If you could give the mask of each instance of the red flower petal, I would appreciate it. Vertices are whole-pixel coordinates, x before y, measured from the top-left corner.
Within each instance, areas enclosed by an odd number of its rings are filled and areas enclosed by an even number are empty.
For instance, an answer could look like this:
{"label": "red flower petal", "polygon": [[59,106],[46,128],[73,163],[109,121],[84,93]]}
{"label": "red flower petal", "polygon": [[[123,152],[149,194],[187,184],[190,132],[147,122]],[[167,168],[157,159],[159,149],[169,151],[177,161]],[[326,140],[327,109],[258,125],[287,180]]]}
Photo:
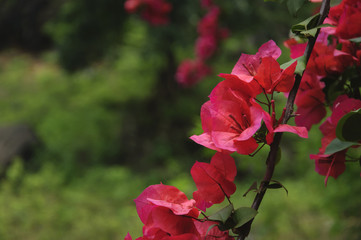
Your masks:
{"label": "red flower petal", "polygon": [[193,197],[197,202],[197,206],[202,208],[211,206],[212,204],[224,202],[223,201],[226,195],[228,197],[235,192],[236,188],[235,184],[233,182],[236,172],[236,167],[234,161],[234,159],[227,155],[220,153],[216,153],[212,159],[210,164],[202,162],[196,162],[193,166],[191,170],[191,174],[193,178],[198,190],[193,193]]}
{"label": "red flower petal", "polygon": [[281,124],[273,130],[275,131],[273,132],[289,132],[294,133],[303,138],[308,138],[308,132],[306,128],[305,127],[301,127],[293,126],[286,124]]}

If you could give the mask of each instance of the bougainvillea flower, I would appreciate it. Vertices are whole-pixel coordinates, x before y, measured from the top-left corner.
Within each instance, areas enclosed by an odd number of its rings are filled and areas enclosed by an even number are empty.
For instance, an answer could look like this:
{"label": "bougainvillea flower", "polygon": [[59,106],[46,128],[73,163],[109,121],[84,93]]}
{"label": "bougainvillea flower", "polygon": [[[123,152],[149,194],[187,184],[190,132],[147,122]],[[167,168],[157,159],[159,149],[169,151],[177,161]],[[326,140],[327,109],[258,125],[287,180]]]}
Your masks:
{"label": "bougainvillea flower", "polygon": [[163,232],[171,236],[175,236],[187,233],[192,233],[197,234],[197,231],[194,225],[194,220],[190,217],[196,217],[189,215],[176,215],[169,209],[165,207],[155,207],[151,211],[147,220],[143,228],[143,235],[147,237],[154,236],[155,234],[159,234],[159,231]]}
{"label": "bougainvillea flower", "polygon": [[230,74],[219,74],[219,76],[226,79],[217,84],[217,85],[212,91],[209,97],[212,102],[216,102],[222,100],[231,100],[231,102],[234,98],[238,98],[248,100],[252,98],[255,98],[260,91],[260,87],[259,84],[252,85],[240,80],[237,76]]}
{"label": "bougainvillea flower", "polygon": [[316,75],[306,70],[303,75],[303,77],[295,101],[296,106],[297,104],[297,109],[296,113],[295,122],[297,126],[303,126],[310,130],[312,125],[319,123],[326,115],[325,100],[325,95],[323,91],[324,85]]}
{"label": "bougainvillea flower", "polygon": [[172,9],[172,5],[169,3],[163,0],[127,0],[124,4],[124,6],[127,12],[132,13],[137,12],[140,8],[141,14],[141,16],[146,20],[152,24],[156,25],[165,24],[169,22],[168,15],[169,13]]}
{"label": "bougainvillea flower", "polygon": [[189,60],[184,60],[178,67],[176,74],[176,79],[179,84],[185,87],[188,87],[193,85],[200,81],[203,78],[211,73],[211,69],[202,61],[198,60],[191,60],[187,59]]}
{"label": "bougainvillea flower", "polygon": [[175,236],[166,236],[161,239],[162,240],[199,240],[199,237],[197,235],[189,233],[184,233],[186,234],[183,234]]}
{"label": "bougainvillea flower", "polygon": [[172,5],[170,3],[163,0],[144,0],[146,6],[142,13],[142,17],[154,25],[158,25],[167,24],[169,21],[169,14],[172,9]]}
{"label": "bougainvillea flower", "polygon": [[217,34],[218,28],[218,20],[220,12],[220,11],[219,7],[215,6],[213,7],[212,7],[206,15],[199,21],[197,29],[200,36],[214,36]]}
{"label": "bougainvillea flower", "polygon": [[216,50],[218,45],[218,41],[215,37],[211,35],[206,35],[208,36],[201,36],[197,39],[195,47],[196,54],[199,58],[204,60],[209,58],[214,54]]}
{"label": "bougainvillea flower", "polygon": [[253,100],[247,100],[230,96],[231,100],[220,100],[215,102],[209,101],[204,104],[201,109],[201,116],[202,126],[204,133],[198,136],[194,135],[190,137],[193,141],[204,146],[217,151],[233,152],[237,152],[240,154],[250,154],[257,149],[258,144],[253,136],[261,126],[262,118],[264,110]]}
{"label": "bougainvillea flower", "polygon": [[130,232],[128,232],[124,239],[125,240],[132,240],[132,238],[130,234],[128,233]]}
{"label": "bougainvillea flower", "polygon": [[210,163],[200,162],[196,162],[193,166],[191,170],[191,174],[196,185],[198,190],[193,193],[193,196],[197,203],[197,207],[204,211],[209,207],[216,203],[222,203],[226,195],[228,197],[235,192],[236,188],[235,184],[233,182],[236,175],[237,171],[234,159],[227,154],[220,153],[216,153],[212,158]]}
{"label": "bougainvillea flower", "polygon": [[208,8],[214,5],[213,1],[211,0],[200,0],[202,8],[203,7],[204,8]]}
{"label": "bougainvillea flower", "polygon": [[[152,185],[145,189],[135,200],[137,211],[140,218],[144,224],[143,231],[144,237],[166,236],[168,235],[175,236],[187,233],[197,233],[193,222],[193,218],[197,218],[200,212],[195,207],[195,200],[189,200],[184,193],[180,191],[175,187],[161,184],[156,185]],[[156,239],[161,239],[160,237]]]}
{"label": "bougainvillea flower", "polygon": [[[349,54],[345,52],[336,49],[336,45],[327,45],[321,42],[316,42],[315,46],[310,57],[309,61],[307,65],[307,70],[316,74],[320,76],[326,76],[330,74],[337,74],[343,72],[345,68],[355,63],[355,58]],[[306,44],[302,43],[300,44],[292,45],[290,48],[292,58],[296,58],[302,56],[306,48]]]}
{"label": "bougainvillea flower", "polygon": [[289,45],[290,53],[290,57],[293,59],[295,59],[303,55],[307,45],[307,43],[297,43],[295,44]]}
{"label": "bougainvillea flower", "polygon": [[258,145],[256,141],[252,136],[261,126],[263,109],[259,105],[253,98],[258,94],[257,86],[259,87],[258,82],[255,89],[247,82],[240,81],[237,76],[230,74],[219,74],[226,79],[219,83],[212,91],[210,95],[210,100],[203,105],[201,109],[201,116],[202,126],[204,133],[198,136],[194,135],[190,138],[198,143],[211,149],[219,151],[232,152],[236,151],[241,154],[250,154],[256,149]]}
{"label": "bougainvillea flower", "polygon": [[127,0],[124,4],[124,6],[125,10],[129,13],[133,13],[137,11],[139,7],[143,4],[144,0]]}
{"label": "bougainvillea flower", "polygon": [[322,145],[320,149],[319,150],[322,155],[325,151],[325,150],[329,143],[333,141],[336,137],[336,129],[338,121],[346,114],[350,112],[350,111],[354,111],[360,108],[361,108],[361,100],[350,98],[346,95],[341,95],[335,100],[333,105],[331,109],[333,111],[332,112],[331,116],[326,119],[324,123],[321,124],[320,129],[323,135],[323,137],[321,140]]}
{"label": "bougainvillea flower", "polygon": [[257,82],[266,93],[270,94],[274,91],[283,92],[289,92],[293,86],[294,82],[294,72],[298,61],[296,61],[284,70],[281,69],[279,64],[274,58],[270,57],[264,57],[261,61],[259,68],[257,69],[257,73],[255,77],[254,77]]}
{"label": "bougainvillea flower", "polygon": [[336,129],[338,121],[346,114],[357,109],[361,108],[361,100],[350,98],[346,95],[341,95],[335,100],[333,105],[331,109],[332,113],[330,117],[327,118],[323,124],[321,124],[320,129],[324,136],[321,140],[321,147],[317,155],[310,155],[310,158],[315,160],[316,170],[319,174],[326,176],[325,183],[326,184],[329,176],[336,178],[345,170],[345,154],[348,149],[329,155],[324,154],[327,147],[336,137]]}
{"label": "bougainvillea flower", "polygon": [[357,43],[352,42],[348,40],[341,40],[343,39],[339,40],[339,43],[343,45],[342,46],[341,51],[346,53],[352,56],[355,62],[355,65],[360,65],[361,63],[361,45]]}
{"label": "bougainvillea flower", "polygon": [[261,59],[265,57],[271,57],[275,59],[276,59],[281,55],[281,51],[279,47],[276,45],[274,41],[270,40],[261,46],[258,51],[255,55],[242,54],[233,69],[231,73],[231,74],[235,75],[240,79],[248,83],[252,81],[254,77],[257,73],[258,67],[259,67],[261,63]]}
{"label": "bougainvillea flower", "polygon": [[211,229],[209,228],[213,225],[218,223],[210,221],[209,221],[200,222],[198,221],[194,223],[200,235],[200,238],[198,239],[211,240],[234,240],[234,238],[230,236],[229,235],[229,231],[220,231],[218,227],[214,227]]}
{"label": "bougainvillea flower", "polygon": [[272,118],[267,112],[263,112],[263,119],[266,126],[268,130],[268,135],[267,133],[266,140],[267,144],[271,144],[273,141],[274,133],[281,132],[288,132],[296,134],[301,137],[304,138],[308,138],[308,132],[306,128],[305,127],[293,126],[286,124],[281,124],[281,122],[282,118],[276,121],[275,114],[272,114]]}
{"label": "bougainvillea flower", "polygon": [[[239,89],[236,91],[241,91],[243,94],[243,96],[247,95],[248,96],[255,97],[259,94],[262,93],[262,89],[260,85],[256,82],[258,81],[252,81],[248,83],[244,81],[243,81],[237,76],[233,74],[228,74],[222,73],[217,76],[219,76],[225,79],[225,80],[218,84],[216,88],[224,82],[230,81],[234,82],[231,84],[234,85],[227,88],[231,89],[226,91],[234,91],[234,89]],[[215,89],[211,92],[213,93]],[[212,95],[210,96],[214,95],[216,94],[210,94]]]}
{"label": "bougainvillea flower", "polygon": [[345,171],[345,164],[346,150],[330,155],[321,154],[313,155],[311,153],[310,158],[314,160],[315,160],[315,171],[321,175],[326,176],[325,181],[325,185],[327,185],[327,183],[329,176],[331,176],[335,179]]}
{"label": "bougainvillea flower", "polygon": [[359,37],[361,36],[361,0],[343,0],[340,4],[332,7],[329,12],[328,17],[324,22],[336,26],[336,28],[327,28],[326,31],[330,34],[336,35],[340,38],[345,39],[349,39]]}
{"label": "bougainvillea flower", "polygon": [[218,21],[220,13],[220,9],[215,6],[210,8],[208,13],[202,18],[198,24],[198,32],[199,36],[196,42],[195,49],[197,58],[202,59],[200,60],[205,60],[209,58],[214,54],[216,50],[220,40],[228,37],[228,30],[219,26]]}
{"label": "bougainvillea flower", "polygon": [[198,213],[194,207],[195,205],[195,200],[188,200],[187,196],[182,192],[175,187],[162,184],[157,185],[152,185],[146,188],[134,201],[135,201],[138,214],[142,222],[144,223],[146,222],[151,211],[156,207],[163,207],[167,208],[172,211],[176,215],[187,215],[198,216]]}

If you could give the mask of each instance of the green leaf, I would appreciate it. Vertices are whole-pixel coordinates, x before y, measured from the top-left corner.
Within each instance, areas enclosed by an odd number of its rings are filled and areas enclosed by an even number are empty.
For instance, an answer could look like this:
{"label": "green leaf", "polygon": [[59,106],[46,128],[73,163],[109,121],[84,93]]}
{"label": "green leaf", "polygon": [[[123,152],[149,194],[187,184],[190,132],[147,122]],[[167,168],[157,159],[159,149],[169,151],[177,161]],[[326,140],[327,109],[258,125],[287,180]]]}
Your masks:
{"label": "green leaf", "polygon": [[210,230],[214,228],[216,226],[218,226],[218,224],[215,224],[211,225],[208,229],[206,233],[206,238]]}
{"label": "green leaf", "polygon": [[295,62],[296,61],[297,61],[297,65],[295,70],[295,74],[302,75],[302,74],[306,67],[306,60],[305,56],[301,56],[299,57],[291,60],[285,63],[284,62],[281,66],[280,65],[281,69],[285,69]]}
{"label": "green leaf", "polygon": [[282,185],[277,183],[272,183],[274,184],[269,184],[267,188],[272,189],[277,189],[282,188]]}
{"label": "green leaf", "polygon": [[356,142],[361,140],[361,124],[360,126],[361,120],[361,109],[356,110],[358,111],[352,111],[344,115],[339,121],[336,128],[336,137],[342,141],[352,142]]}
{"label": "green leaf", "polygon": [[313,28],[309,30],[301,31],[300,34],[301,34],[305,37],[315,37],[318,29],[317,27],[315,28]]}
{"label": "green leaf", "polygon": [[305,37],[315,37],[318,29],[324,27],[335,27],[335,26],[328,24],[322,24],[314,28],[312,28],[308,30],[300,31],[300,35],[301,34]]}
{"label": "green leaf", "polygon": [[297,35],[305,36],[302,32],[312,31],[309,33],[313,33],[315,30],[312,30],[316,28],[316,30],[317,32],[317,24],[320,14],[316,14],[299,23],[292,26],[291,28],[292,32],[296,34]]}
{"label": "green leaf", "polygon": [[249,207],[242,207],[235,210],[233,215],[232,216],[233,220],[235,223],[234,229],[235,228],[237,228],[243,225],[252,219],[256,216],[258,212],[254,209]]}
{"label": "green leaf", "polygon": [[296,16],[298,11],[299,11],[299,9],[308,1],[306,0],[288,0],[287,5],[289,11],[292,16]]}
{"label": "green leaf", "polygon": [[355,38],[349,39],[349,41],[357,43],[361,43],[361,37],[359,37]]}
{"label": "green leaf", "polygon": [[226,223],[227,219],[229,219],[234,209],[233,204],[230,204],[225,207],[221,209],[209,217],[210,221],[211,220],[217,221],[222,223]]}
{"label": "green leaf", "polygon": [[337,152],[344,150],[354,145],[358,145],[360,143],[355,142],[351,142],[341,141],[340,139],[336,138],[327,146],[327,147],[324,153],[325,154],[330,155]]}

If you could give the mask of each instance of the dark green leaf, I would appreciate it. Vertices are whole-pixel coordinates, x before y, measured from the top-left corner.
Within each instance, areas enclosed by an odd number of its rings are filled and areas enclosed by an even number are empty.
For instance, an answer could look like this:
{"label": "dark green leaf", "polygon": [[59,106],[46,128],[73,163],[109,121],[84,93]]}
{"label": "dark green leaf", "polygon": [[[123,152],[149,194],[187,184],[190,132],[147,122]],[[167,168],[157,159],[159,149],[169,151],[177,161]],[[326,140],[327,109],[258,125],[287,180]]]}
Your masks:
{"label": "dark green leaf", "polygon": [[211,220],[218,221],[224,223],[226,223],[227,220],[231,215],[234,209],[233,205],[231,204],[228,205],[215,213],[208,218]]}
{"label": "dark green leaf", "polygon": [[231,218],[228,218],[226,222],[223,224],[224,223],[220,223],[218,226],[219,230],[224,231],[234,228],[236,224],[234,220],[233,221],[233,217],[229,217]]}
{"label": "dark green leaf", "polygon": [[358,111],[352,111],[344,115],[339,121],[337,125],[336,132],[336,137],[342,141],[355,142],[356,142],[361,140],[361,109],[356,110]]}
{"label": "dark green leaf", "polygon": [[243,225],[252,219],[256,216],[258,212],[254,209],[249,207],[242,207],[235,210],[233,215],[232,216],[234,223],[235,221],[235,226],[233,227],[237,228]]}
{"label": "dark green leaf", "polygon": [[301,32],[303,31],[307,31],[309,30],[317,27],[317,24],[320,14],[315,14],[317,15],[312,16],[301,22],[292,26],[291,31],[292,29],[292,32],[298,35],[302,35]]}
{"label": "dark green leaf", "polygon": [[298,11],[299,11],[299,9],[308,1],[306,0],[288,0],[287,5],[289,11],[292,16],[296,16]]}
{"label": "dark green leaf", "polygon": [[269,184],[267,188],[272,189],[277,189],[282,188],[282,185],[277,183],[272,183],[274,184]]}
{"label": "dark green leaf", "polygon": [[287,196],[288,195],[288,191],[285,186],[278,181],[274,180],[269,181],[274,183],[270,183],[267,188],[274,189],[283,188],[286,192]]}
{"label": "dark green leaf", "polygon": [[328,145],[324,153],[325,154],[330,155],[337,152],[344,150],[352,146],[352,145],[356,145],[360,143],[355,142],[351,142],[341,141],[340,139],[336,138]]}

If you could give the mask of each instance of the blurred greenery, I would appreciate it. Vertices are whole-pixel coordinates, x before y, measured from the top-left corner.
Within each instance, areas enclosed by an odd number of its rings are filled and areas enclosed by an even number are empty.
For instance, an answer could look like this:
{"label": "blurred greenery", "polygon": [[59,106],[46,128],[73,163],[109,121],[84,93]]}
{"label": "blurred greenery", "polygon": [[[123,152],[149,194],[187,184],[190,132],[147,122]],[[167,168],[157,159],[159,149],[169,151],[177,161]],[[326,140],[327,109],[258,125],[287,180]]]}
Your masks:
{"label": "blurred greenery", "polygon": [[[283,50],[280,62],[287,61],[288,53],[282,45],[292,24],[310,15],[310,4],[301,10],[297,18],[292,18],[287,12],[286,6],[260,0],[252,1],[216,1],[222,9],[220,24],[230,29],[230,38],[223,42],[214,58],[210,62],[214,74],[188,90],[177,85],[174,78],[177,64],[184,59],[193,57],[197,23],[204,13],[197,1],[170,1],[173,5],[170,25],[156,27],[148,24],[135,15],[127,15],[122,8],[124,1],[115,0],[97,1],[0,0],[0,32],[2,36],[0,58],[0,125],[6,127],[21,123],[28,125],[39,141],[29,158],[14,156],[4,175],[0,180],[0,239],[8,240],[57,239],[123,239],[128,231],[135,237],[140,236],[142,228],[133,201],[147,185],[161,183],[177,186],[190,197],[195,189],[189,171],[194,161],[208,161],[214,152],[189,141],[189,135],[201,133],[199,111],[211,90],[220,80],[218,73],[229,73],[241,53],[254,53],[261,44],[273,38]],[[315,153],[320,145],[320,134],[314,126],[308,140],[300,139],[291,134],[286,134],[282,146],[282,159],[277,168],[275,178],[283,183],[289,192],[288,197],[283,190],[269,190],[256,219],[250,239],[361,239],[360,198],[356,195],[361,189],[358,170],[352,162],[348,164],[346,173],[336,180],[330,179],[326,189],[323,184],[324,177],[317,175],[308,154]],[[253,182],[262,178],[267,151],[266,147],[253,158],[235,155],[239,171],[237,177],[238,193],[231,198],[237,206],[248,206],[253,196],[251,192],[243,199],[243,194]]]}

